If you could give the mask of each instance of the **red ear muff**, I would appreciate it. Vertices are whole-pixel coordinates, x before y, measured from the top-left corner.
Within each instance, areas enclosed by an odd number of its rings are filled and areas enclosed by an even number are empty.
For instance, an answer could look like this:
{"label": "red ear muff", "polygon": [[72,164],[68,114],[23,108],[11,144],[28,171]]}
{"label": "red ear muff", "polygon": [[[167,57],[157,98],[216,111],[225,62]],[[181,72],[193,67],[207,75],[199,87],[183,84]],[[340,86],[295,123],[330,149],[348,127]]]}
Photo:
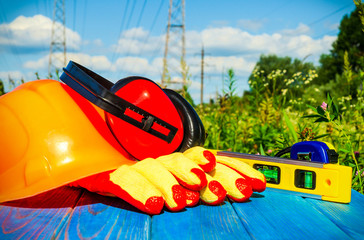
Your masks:
{"label": "red ear muff", "polygon": [[[127,122],[107,112],[106,113],[106,118],[110,128],[114,135],[122,146],[132,155],[138,159],[143,159],[147,157],[151,157],[155,158],[159,156],[169,154],[177,150],[180,146],[184,137],[184,133],[182,120],[176,108],[172,102],[162,89],[155,83],[148,79],[140,77],[129,77],[118,82],[109,90],[114,94],[147,111],[151,114],[171,124],[178,129],[172,141],[168,142],[162,139],[158,138],[139,128],[131,125]],[[168,136],[170,130],[161,124],[154,122],[149,128]],[[135,112],[126,110],[124,114],[140,122],[147,121],[144,116]]]}
{"label": "red ear muff", "polygon": [[188,102],[188,101],[175,91],[168,89],[164,89],[164,91],[171,100],[178,112],[183,124],[184,131],[184,135],[183,140],[177,151],[183,152],[188,149],[195,146],[202,146],[205,141],[205,130],[200,118],[192,106]]}
{"label": "red ear muff", "polygon": [[105,111],[108,125],[113,133],[125,150],[138,159],[143,159],[147,157],[156,157],[176,151],[181,144],[184,135],[182,121],[176,109],[171,101],[159,86],[150,80],[139,77],[130,78],[120,82],[113,86],[111,82],[86,68],[74,62],[70,61],[59,78],[79,94]]}

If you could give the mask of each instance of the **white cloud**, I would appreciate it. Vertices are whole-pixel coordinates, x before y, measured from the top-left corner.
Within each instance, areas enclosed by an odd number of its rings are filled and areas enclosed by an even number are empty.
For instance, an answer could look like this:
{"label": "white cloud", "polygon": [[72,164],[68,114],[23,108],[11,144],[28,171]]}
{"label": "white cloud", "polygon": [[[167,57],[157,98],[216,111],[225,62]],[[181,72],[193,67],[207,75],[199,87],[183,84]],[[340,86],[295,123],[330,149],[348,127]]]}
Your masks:
{"label": "white cloud", "polygon": [[306,25],[302,23],[301,23],[296,27],[298,28],[292,29],[285,29],[281,31],[282,35],[291,36],[295,36],[299,35],[308,34],[311,32],[311,29]]}
{"label": "white cloud", "polygon": [[141,27],[137,27],[139,28],[132,28],[127,30],[122,33],[122,38],[126,38],[131,39],[129,38],[140,39],[144,39],[148,37],[149,33]]}
{"label": "white cloud", "polygon": [[108,59],[106,56],[100,55],[96,56],[92,56],[85,54],[77,53],[73,53],[75,54],[69,54],[67,57],[68,59],[76,62],[87,67],[96,71],[108,71],[112,70],[112,64]]}
{"label": "white cloud", "polygon": [[[86,54],[78,53],[68,53],[66,57],[67,57],[67,62],[71,60],[76,62],[89,68],[95,71],[111,71],[112,69],[112,65],[111,63],[106,56],[98,55],[100,56],[91,56]],[[25,62],[23,67],[28,69],[37,70],[37,71],[42,70],[44,71],[48,69],[49,58],[49,54],[37,60]],[[61,68],[65,66],[56,66],[61,69]],[[59,54],[61,53],[56,53]]]}
{"label": "white cloud", "polygon": [[5,72],[7,71],[1,71],[0,74],[0,79],[4,82],[8,80],[10,78],[15,79],[19,79],[17,80],[24,78],[24,74],[22,72],[18,71],[11,71]]}
{"label": "white cloud", "polygon": [[205,49],[213,55],[218,56],[249,56],[257,59],[260,54],[276,54],[280,56],[289,56],[298,58],[302,58],[310,54],[314,56],[316,60],[323,53],[328,51],[336,37],[332,36],[325,36],[320,39],[314,39],[306,34],[309,30],[306,25],[300,25],[294,30],[285,30],[280,33],[268,34],[252,34],[237,28],[228,27],[220,28],[211,28],[203,30],[200,34]]}
{"label": "white cloud", "polygon": [[[16,47],[21,52],[33,51],[37,51],[48,50],[51,42],[52,20],[42,15],[36,15],[32,17],[19,16],[10,23],[5,23],[0,25],[0,45],[4,50],[8,49],[12,47]],[[70,29],[66,27],[66,41],[67,49],[72,50],[78,50],[81,40],[81,38],[78,33],[74,32]],[[59,26],[61,26],[59,22],[55,23]]]}
{"label": "white cloud", "polygon": [[120,71],[129,73],[129,74],[145,76],[149,78],[153,78],[161,75],[161,71],[163,66],[162,63],[162,59],[154,59],[151,63],[148,59],[139,57],[125,57],[121,58],[118,58],[113,66],[114,67],[114,71]]}
{"label": "white cloud", "polygon": [[206,69],[210,72],[214,74],[220,74],[227,71],[227,69],[231,68],[234,69],[236,75],[246,75],[250,73],[253,69],[255,65],[256,61],[249,61],[247,60],[243,57],[234,56],[220,57],[214,57],[210,56],[212,57],[206,57],[206,62],[207,64]]}
{"label": "white cloud", "polygon": [[112,50],[117,53],[127,55],[137,55],[141,56],[160,55],[163,51],[164,44],[165,40],[165,35],[157,36],[151,36],[149,32],[145,30],[141,27],[137,28],[134,28],[124,31],[121,36],[116,45],[112,46]]}
{"label": "white cloud", "polygon": [[[211,79],[205,83],[205,97],[214,95],[217,89],[221,90],[221,84],[222,74],[226,74],[227,69],[233,68],[240,85],[238,89],[246,89],[246,81],[261,54],[276,54],[280,56],[288,56],[301,59],[310,56],[308,60],[317,63],[320,55],[327,52],[336,38],[335,36],[326,36],[314,40],[309,34],[311,28],[301,23],[294,29],[288,29],[272,34],[254,34],[239,28],[227,27],[220,27],[208,28],[201,31],[186,31],[186,60],[192,80],[191,90],[198,91],[201,68],[200,64],[201,60],[200,56],[202,44],[205,49],[205,79]],[[142,28],[133,28],[122,33],[118,43],[110,47],[104,46],[101,39],[91,40],[88,46],[88,53],[67,52],[67,61],[73,60],[97,72],[102,71],[102,75],[119,75],[126,76],[135,75],[144,76],[159,81],[163,70],[163,55],[165,39],[165,35],[153,36],[147,31]],[[46,41],[47,48],[50,37],[51,19],[38,15],[31,18],[19,17],[11,23],[0,25],[0,46],[22,46],[30,48],[40,46]],[[48,72],[49,54],[24,63],[23,67],[29,71]],[[175,69],[179,68],[180,60],[177,56],[173,61],[167,63]],[[12,31],[12,37],[7,39],[8,34],[3,30]],[[95,54],[90,54],[90,47],[96,47],[99,51],[91,51]],[[111,48],[115,53],[112,58],[108,55]],[[73,33],[76,38],[80,43],[81,39],[77,33]],[[36,20],[39,24],[36,29],[32,29]],[[33,26],[25,22],[32,21]]]}
{"label": "white cloud", "polygon": [[[246,76],[250,74],[254,67],[256,62],[243,57],[244,56],[206,56],[204,60],[204,68],[205,74],[208,74],[217,76],[221,76],[221,74],[226,72],[230,68],[234,69],[235,74],[242,76]],[[189,58],[186,61],[189,67],[189,73],[194,76],[201,74],[201,59],[197,57]]]}
{"label": "white cloud", "polygon": [[103,47],[103,41],[101,39],[97,39],[93,41],[93,44],[98,47]]}
{"label": "white cloud", "polygon": [[229,21],[223,20],[215,20],[211,22],[210,27],[222,27],[229,26],[230,22],[229,24]]}
{"label": "white cloud", "polygon": [[[206,54],[210,54],[212,63],[216,67],[207,67],[205,71],[212,71],[214,74],[224,68],[232,67],[236,69],[237,73],[246,74],[247,71],[251,71],[252,67],[261,54],[276,54],[280,56],[289,56],[302,59],[309,55],[312,56],[313,61],[318,61],[320,55],[328,51],[336,37],[332,36],[325,36],[319,39],[314,39],[307,34],[312,30],[306,25],[300,24],[294,29],[286,29],[274,34],[253,34],[238,28],[228,27],[223,27],[207,28],[200,32],[194,31],[186,31],[186,50],[187,62],[190,67],[191,72],[197,72],[197,67],[194,65],[199,65],[199,58],[192,57],[198,55],[201,51],[201,47],[204,46]],[[156,67],[151,62],[150,57],[162,56],[163,54],[165,39],[165,35],[155,36],[151,36],[149,32],[141,28],[136,28],[130,29],[122,33],[117,45],[113,46],[114,51],[121,55],[124,55],[123,60],[119,59],[115,62],[115,66],[119,69],[130,70],[135,74],[138,69],[143,70],[138,66],[145,66],[147,69]],[[179,59],[178,54],[174,54],[175,60],[168,60],[169,65],[176,70],[179,63]],[[173,51],[176,51],[176,46],[170,46],[169,51],[171,57]],[[241,20],[241,24],[253,24],[253,21]],[[160,65],[159,71],[162,71],[162,65]],[[157,72],[154,68],[152,72]]]}
{"label": "white cloud", "polygon": [[254,32],[260,29],[263,25],[266,20],[255,20],[245,19],[241,19],[237,21],[237,26],[247,30],[254,31]]}
{"label": "white cloud", "polygon": [[49,59],[49,55],[48,55],[36,60],[32,61],[28,61],[24,63],[23,67],[29,69],[37,70],[42,69],[46,69],[48,67]]}

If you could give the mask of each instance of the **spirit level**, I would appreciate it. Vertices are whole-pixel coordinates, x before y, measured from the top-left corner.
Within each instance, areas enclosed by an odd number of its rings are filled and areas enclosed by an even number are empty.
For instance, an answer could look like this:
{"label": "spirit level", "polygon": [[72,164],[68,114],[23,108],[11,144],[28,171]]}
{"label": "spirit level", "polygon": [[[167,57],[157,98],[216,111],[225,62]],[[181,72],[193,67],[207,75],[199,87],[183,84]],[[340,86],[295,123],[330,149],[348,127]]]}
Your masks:
{"label": "spirit level", "polygon": [[[351,167],[339,165],[339,164],[328,163],[330,155],[334,155],[332,151],[324,151],[328,154],[323,154],[324,159],[315,158],[317,159],[314,161],[306,156],[318,155],[306,148],[293,148],[293,145],[291,151],[291,156],[298,153],[304,156],[300,159],[292,159],[248,154],[222,151],[218,151],[216,155],[232,157],[239,159],[261,172],[265,175],[267,182],[267,187],[301,196],[342,203],[349,203],[351,199],[351,187],[352,171]],[[307,142],[304,144],[320,146],[317,142]],[[318,148],[312,148],[317,150]]]}

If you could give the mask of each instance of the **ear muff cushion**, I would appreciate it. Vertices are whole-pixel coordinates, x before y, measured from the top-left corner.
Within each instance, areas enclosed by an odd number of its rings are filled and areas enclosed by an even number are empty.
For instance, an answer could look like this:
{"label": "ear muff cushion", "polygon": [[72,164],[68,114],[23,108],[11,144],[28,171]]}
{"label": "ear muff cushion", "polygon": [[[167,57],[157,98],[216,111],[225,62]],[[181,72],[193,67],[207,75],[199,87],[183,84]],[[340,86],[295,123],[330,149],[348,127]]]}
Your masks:
{"label": "ear muff cushion", "polygon": [[196,112],[190,104],[180,95],[176,92],[172,90],[168,89],[164,89],[164,91],[171,100],[175,106],[181,118],[183,124],[184,132],[184,137],[182,142],[178,150],[178,151],[182,152],[192,147],[196,146],[200,146],[204,144],[205,140],[205,130],[200,118]]}

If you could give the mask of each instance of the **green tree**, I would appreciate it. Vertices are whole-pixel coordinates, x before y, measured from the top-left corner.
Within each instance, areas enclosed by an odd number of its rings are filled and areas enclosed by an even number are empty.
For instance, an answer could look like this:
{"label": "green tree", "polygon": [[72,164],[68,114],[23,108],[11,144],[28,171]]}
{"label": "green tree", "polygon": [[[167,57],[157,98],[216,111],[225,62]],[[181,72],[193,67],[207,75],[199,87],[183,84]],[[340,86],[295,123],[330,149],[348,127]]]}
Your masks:
{"label": "green tree", "polygon": [[339,28],[339,32],[340,31],[336,40],[332,45],[332,49],[330,50],[330,54],[323,54],[320,58],[320,65],[318,72],[319,77],[313,82],[321,85],[336,79],[337,75],[341,75],[345,71],[344,66],[344,58],[345,52],[347,52],[349,61],[354,74],[359,72],[360,70],[364,68],[364,33],[362,30],[362,26],[359,13],[360,11],[358,7],[349,16],[345,15],[341,21]]}
{"label": "green tree", "polygon": [[[268,80],[267,84],[270,91],[274,91],[274,89],[280,89],[284,88],[283,78],[292,78],[295,73],[302,72],[300,73],[305,74],[312,70],[316,67],[310,62],[305,62],[298,59],[293,59],[287,56],[285,57],[280,57],[276,55],[261,55],[255,67],[255,71],[260,71],[260,77],[264,77]],[[284,71],[284,76],[277,81],[269,77],[269,74],[278,70]],[[252,73],[249,78],[250,86],[256,80],[254,77],[254,73]]]}
{"label": "green tree", "polygon": [[249,78],[250,94],[246,94],[248,98],[252,98],[257,105],[265,99],[270,98],[274,98],[274,106],[281,106],[283,102],[292,98],[302,96],[304,91],[312,80],[316,75],[315,67],[313,63],[307,62],[297,59],[293,59],[290,57],[281,57],[274,55],[261,55],[252,73]]}

